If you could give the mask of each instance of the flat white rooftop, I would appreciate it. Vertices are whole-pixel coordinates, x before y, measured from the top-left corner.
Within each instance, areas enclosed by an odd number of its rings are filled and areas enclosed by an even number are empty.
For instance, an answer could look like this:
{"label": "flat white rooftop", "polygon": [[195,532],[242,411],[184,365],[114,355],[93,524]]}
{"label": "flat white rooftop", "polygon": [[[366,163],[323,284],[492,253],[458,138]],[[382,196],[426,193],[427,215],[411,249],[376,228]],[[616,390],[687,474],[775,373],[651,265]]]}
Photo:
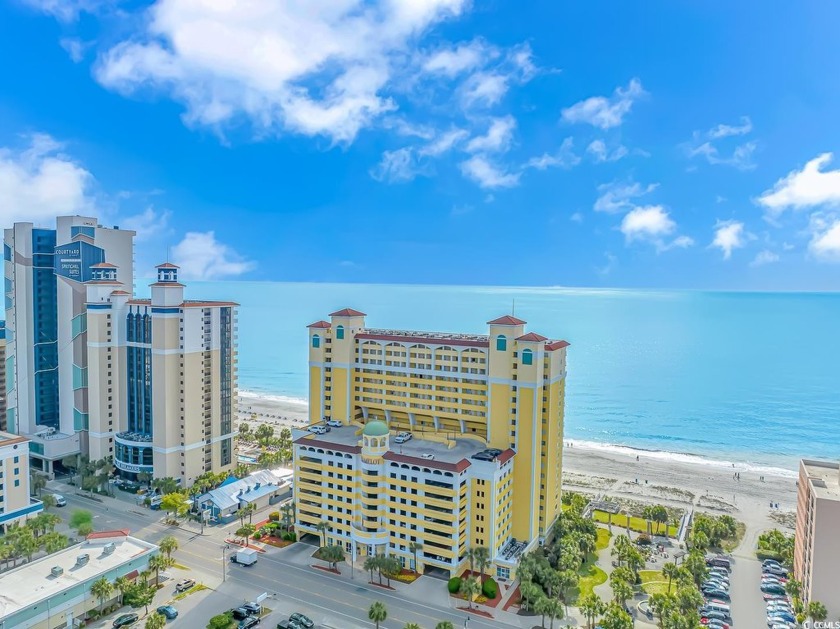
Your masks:
{"label": "flat white rooftop", "polygon": [[[137,557],[155,551],[158,547],[120,532],[95,533],[85,541],[12,570],[0,575],[0,619],[33,606],[66,590],[95,579],[101,575],[122,565]],[[83,565],[77,565],[77,557],[88,554],[90,559]],[[56,577],[51,573],[53,567],[63,568],[63,574]],[[107,554],[104,550],[108,543],[114,543],[113,552]]]}
{"label": "flat white rooftop", "polygon": [[808,477],[812,489],[817,498],[833,500],[840,500],[840,463],[834,462],[827,462],[803,459],[802,464]]}

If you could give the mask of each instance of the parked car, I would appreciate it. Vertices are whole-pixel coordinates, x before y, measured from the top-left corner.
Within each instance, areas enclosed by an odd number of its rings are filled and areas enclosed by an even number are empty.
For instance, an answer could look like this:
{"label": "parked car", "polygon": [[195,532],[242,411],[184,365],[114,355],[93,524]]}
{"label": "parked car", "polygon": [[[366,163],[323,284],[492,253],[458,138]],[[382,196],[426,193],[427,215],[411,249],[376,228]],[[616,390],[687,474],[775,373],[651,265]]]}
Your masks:
{"label": "parked car", "polygon": [[780,566],[771,564],[767,566],[763,566],[762,571],[765,574],[773,574],[779,576],[787,577],[787,570]]}
{"label": "parked car", "polygon": [[707,626],[711,629],[729,629],[730,625],[724,621],[716,620],[709,620]]}
{"label": "parked car", "polygon": [[170,620],[177,618],[179,612],[173,606],[169,605],[165,605],[157,608],[157,613],[163,615]]}
{"label": "parked car", "polygon": [[719,589],[716,588],[712,589],[703,589],[702,591],[704,595],[710,597],[728,602],[730,601],[730,596],[726,591]]}
{"label": "parked car", "polygon": [[239,629],[249,629],[256,626],[260,624],[261,621],[259,617],[255,616],[250,616],[240,621],[238,625]]}
{"label": "parked car", "polygon": [[175,587],[176,592],[183,592],[188,590],[195,586],[195,581],[192,579],[185,579],[178,582]]}
{"label": "parked car", "polygon": [[404,443],[412,439],[412,433],[403,431],[398,433],[394,439],[395,443]]}
{"label": "parked car", "polygon": [[291,614],[289,619],[290,621],[298,624],[305,629],[312,629],[314,626],[314,622],[310,618],[303,614],[298,612],[294,612],[296,613]]}
{"label": "parked car", "polygon": [[127,627],[137,622],[139,618],[138,614],[134,613],[127,613],[119,616],[113,621],[112,626],[114,628],[118,628]]}
{"label": "parked car", "polygon": [[302,625],[290,620],[282,620],[277,624],[276,629],[304,629]]}
{"label": "parked car", "polygon": [[326,422],[327,426],[339,428],[343,426],[343,423],[339,420],[335,419],[331,419]]}
{"label": "parked car", "polygon": [[242,604],[242,608],[246,609],[251,615],[258,615],[262,612],[262,607],[260,604],[253,602]]}
{"label": "parked car", "polygon": [[719,620],[729,622],[731,619],[728,614],[721,611],[711,610],[706,610],[702,615],[706,618],[712,620]]}
{"label": "parked car", "polygon": [[240,621],[244,620],[250,617],[251,615],[247,609],[243,607],[238,607],[230,610],[231,615],[235,620]]}
{"label": "parked car", "polygon": [[485,452],[486,452],[494,457],[497,457],[502,454],[502,450],[501,450],[497,448],[490,448],[485,450]]}
{"label": "parked car", "polygon": [[784,588],[780,584],[770,583],[762,583],[761,588],[762,593],[777,594],[784,594],[785,592]]}
{"label": "parked car", "polygon": [[67,504],[66,500],[62,495],[58,494],[53,494],[56,504],[57,507],[65,507]]}
{"label": "parked car", "polygon": [[308,430],[312,433],[317,434],[326,434],[328,431],[328,427],[320,424],[309,426]]}
{"label": "parked car", "polygon": [[483,451],[481,451],[471,456],[472,459],[477,460],[489,461],[493,461],[495,457]]}
{"label": "parked car", "polygon": [[431,453],[424,453],[420,455],[421,458],[429,460],[433,460],[435,457],[435,455]]}

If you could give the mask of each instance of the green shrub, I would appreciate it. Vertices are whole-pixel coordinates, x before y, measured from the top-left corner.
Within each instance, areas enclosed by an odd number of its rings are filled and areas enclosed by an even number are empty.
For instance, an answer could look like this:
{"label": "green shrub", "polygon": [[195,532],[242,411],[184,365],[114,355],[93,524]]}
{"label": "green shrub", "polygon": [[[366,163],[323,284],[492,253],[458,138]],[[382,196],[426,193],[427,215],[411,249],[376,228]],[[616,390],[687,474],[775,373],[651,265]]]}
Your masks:
{"label": "green shrub", "polygon": [[637,544],[642,545],[651,545],[652,542],[651,537],[644,533],[638,536],[636,540]]}
{"label": "green shrub", "polygon": [[269,520],[272,522],[278,522],[280,519],[280,515],[279,511],[274,511],[270,513],[269,514]]}
{"label": "green shrub", "polygon": [[457,594],[460,590],[462,581],[460,577],[452,577],[448,583],[448,589],[451,594]]}
{"label": "green shrub", "polygon": [[498,589],[497,583],[495,581],[492,577],[488,577],[484,582],[482,586],[482,593],[490,600],[494,599],[497,595]]}
{"label": "green shrub", "polygon": [[297,533],[291,532],[288,535],[288,541],[295,542],[296,542],[297,539],[296,534]]}
{"label": "green shrub", "polygon": [[256,531],[252,536],[252,539],[257,540],[261,539],[263,535],[263,531],[262,530],[258,530],[260,531]]}

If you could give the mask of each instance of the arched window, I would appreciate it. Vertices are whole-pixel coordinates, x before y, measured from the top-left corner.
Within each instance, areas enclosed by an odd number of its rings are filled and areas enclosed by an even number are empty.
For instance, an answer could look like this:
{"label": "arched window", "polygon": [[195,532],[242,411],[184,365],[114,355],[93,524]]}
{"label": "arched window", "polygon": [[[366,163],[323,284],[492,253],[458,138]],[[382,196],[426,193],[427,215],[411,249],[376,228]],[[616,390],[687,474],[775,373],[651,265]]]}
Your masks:
{"label": "arched window", "polygon": [[336,327],[336,336],[337,340],[343,340],[344,338],[344,328],[341,324]]}
{"label": "arched window", "polygon": [[496,341],[496,347],[497,351],[506,351],[506,337],[503,335],[498,335]]}
{"label": "arched window", "polygon": [[522,365],[533,365],[533,351],[529,349],[523,350],[521,355],[522,357]]}
{"label": "arched window", "polygon": [[320,347],[320,337],[318,334],[314,334],[312,338],[312,347],[316,349]]}

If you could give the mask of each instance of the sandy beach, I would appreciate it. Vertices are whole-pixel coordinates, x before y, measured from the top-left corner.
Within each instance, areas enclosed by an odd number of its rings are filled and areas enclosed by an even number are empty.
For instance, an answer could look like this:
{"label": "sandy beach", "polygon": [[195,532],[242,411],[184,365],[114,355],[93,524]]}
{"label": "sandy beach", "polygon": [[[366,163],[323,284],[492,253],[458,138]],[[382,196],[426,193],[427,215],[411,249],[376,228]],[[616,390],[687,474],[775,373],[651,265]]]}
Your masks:
{"label": "sandy beach", "polygon": [[[699,457],[596,444],[567,441],[564,450],[564,488],[592,495],[605,495],[620,501],[662,504],[686,510],[691,508],[716,514],[727,513],[746,524],[745,539],[735,554],[751,555],[758,535],[761,531],[775,527],[792,530],[796,501],[796,470],[762,467],[736,462],[716,461]],[[282,426],[299,427],[307,424],[308,410],[305,402],[288,398],[239,392],[239,420],[248,422],[252,429],[260,423],[267,423],[279,430]]]}

